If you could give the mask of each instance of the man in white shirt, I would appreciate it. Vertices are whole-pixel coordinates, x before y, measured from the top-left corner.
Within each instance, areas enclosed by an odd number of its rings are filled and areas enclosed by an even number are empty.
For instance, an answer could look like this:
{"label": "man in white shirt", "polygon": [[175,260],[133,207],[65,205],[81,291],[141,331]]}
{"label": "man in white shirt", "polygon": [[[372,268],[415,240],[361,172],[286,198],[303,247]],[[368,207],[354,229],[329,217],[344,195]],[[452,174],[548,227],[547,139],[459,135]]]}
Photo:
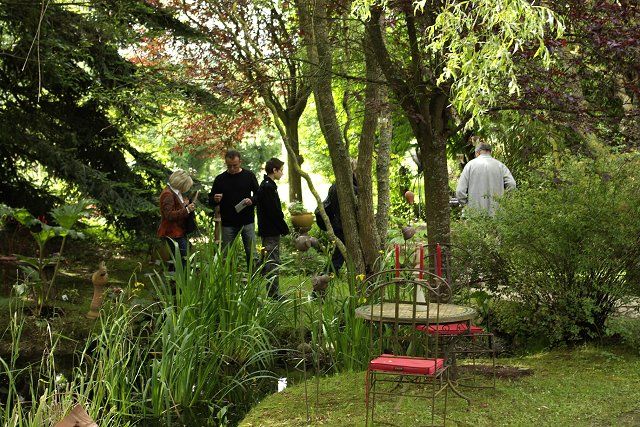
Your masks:
{"label": "man in white shirt", "polygon": [[466,205],[471,208],[483,210],[490,216],[494,216],[496,211],[497,205],[496,197],[502,196],[505,192],[516,188],[516,183],[509,169],[502,163],[491,156],[491,145],[482,141],[476,146],[475,153],[476,158],[466,164],[459,179],[455,194],[462,204]]}

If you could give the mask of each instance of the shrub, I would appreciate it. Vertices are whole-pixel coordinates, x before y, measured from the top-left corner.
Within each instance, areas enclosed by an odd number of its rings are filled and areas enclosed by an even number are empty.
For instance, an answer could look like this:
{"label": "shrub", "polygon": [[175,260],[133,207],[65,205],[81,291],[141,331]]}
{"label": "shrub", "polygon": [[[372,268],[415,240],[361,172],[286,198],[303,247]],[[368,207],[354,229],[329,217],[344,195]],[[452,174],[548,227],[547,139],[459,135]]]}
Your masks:
{"label": "shrub", "polygon": [[550,344],[601,337],[605,332],[605,323],[624,296],[637,291],[637,275],[640,259],[640,204],[634,201],[640,193],[640,156],[628,154],[595,159],[570,159],[559,172],[546,167],[532,177],[526,186],[504,198],[494,219],[472,214],[454,227],[454,241],[476,253],[476,269],[481,272],[494,291],[504,294],[508,299],[522,304],[522,309],[514,313],[525,331],[510,331],[518,334],[547,336]]}
{"label": "shrub", "polygon": [[291,215],[296,215],[306,213],[308,213],[308,211],[304,206],[302,202],[298,201],[294,201],[288,205],[288,210]]}
{"label": "shrub", "polygon": [[615,316],[617,317],[611,317],[607,322],[607,332],[609,336],[612,336],[620,339],[623,344],[633,351],[640,354],[640,318],[624,317]]}

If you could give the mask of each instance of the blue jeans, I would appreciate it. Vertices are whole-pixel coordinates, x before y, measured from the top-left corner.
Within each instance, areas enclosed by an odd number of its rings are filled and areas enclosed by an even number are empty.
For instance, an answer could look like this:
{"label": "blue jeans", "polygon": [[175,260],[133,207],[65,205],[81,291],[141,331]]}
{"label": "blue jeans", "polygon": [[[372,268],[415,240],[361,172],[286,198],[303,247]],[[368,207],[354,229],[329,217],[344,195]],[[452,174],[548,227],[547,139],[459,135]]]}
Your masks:
{"label": "blue jeans", "polygon": [[[188,246],[188,239],[184,236],[180,237],[172,238],[166,237],[163,239],[167,242],[172,258],[175,254],[175,245],[177,244],[179,251],[179,256],[183,266],[184,267],[186,263],[187,250]],[[174,271],[175,267],[172,263],[169,266],[169,271]]]}
{"label": "blue jeans", "polygon": [[254,222],[243,226],[222,226],[222,231],[221,235],[222,239],[222,248],[225,249],[234,241],[239,233],[241,236],[246,258],[247,265],[249,268],[251,260],[257,258],[255,250],[255,231]]}

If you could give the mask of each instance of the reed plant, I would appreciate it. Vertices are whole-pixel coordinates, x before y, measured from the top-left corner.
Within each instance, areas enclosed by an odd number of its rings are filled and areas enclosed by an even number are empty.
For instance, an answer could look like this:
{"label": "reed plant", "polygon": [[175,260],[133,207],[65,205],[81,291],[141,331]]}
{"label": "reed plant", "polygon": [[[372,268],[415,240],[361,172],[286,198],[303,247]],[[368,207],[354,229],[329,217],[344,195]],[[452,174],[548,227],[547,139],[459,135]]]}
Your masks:
{"label": "reed plant", "polygon": [[[283,303],[267,299],[265,281],[260,274],[244,268],[244,257],[239,255],[239,245],[234,244],[224,256],[214,242],[204,242],[191,253],[185,266],[178,263],[175,274],[170,278],[162,272],[155,273],[152,281],[159,301],[141,307],[127,290],[119,298],[105,306],[91,338],[78,350],[76,367],[64,377],[57,369],[54,354],[57,337],[51,336],[52,343],[39,365],[20,369],[16,367],[23,323],[18,310],[8,330],[13,339],[13,352],[9,360],[0,359],[0,376],[6,377],[9,385],[7,396],[0,405],[0,420],[2,424],[16,427],[50,425],[63,417],[75,404],[80,403],[100,425],[120,426],[153,422],[166,426],[178,422],[224,424],[232,417],[241,415],[262,394],[265,381],[274,378],[272,372],[276,351],[271,330],[282,321],[285,311]],[[21,396],[17,383],[28,383],[29,396]]]}
{"label": "reed plant", "polygon": [[189,256],[185,265],[178,263],[173,277],[175,288],[160,274],[154,275],[153,282],[162,307],[150,347],[159,354],[150,364],[150,406],[154,415],[161,416],[173,408],[198,406],[207,402],[216,413],[224,408],[225,402],[246,402],[248,396],[256,395],[250,389],[259,387],[262,379],[274,377],[271,372],[274,362],[275,340],[271,331],[283,318],[282,304],[266,298],[266,282],[259,272],[259,268],[244,269],[244,257],[239,254],[243,249],[237,242],[223,253],[215,242],[204,242]]}
{"label": "reed plant", "polygon": [[329,287],[325,296],[321,299],[311,301],[307,312],[311,325],[312,347],[321,353],[319,357],[331,360],[331,371],[338,372],[360,370],[364,369],[369,361],[370,351],[369,328],[363,320],[355,317],[355,309],[364,303],[364,299],[358,286],[358,280],[355,275],[348,271],[342,280],[335,280]]}

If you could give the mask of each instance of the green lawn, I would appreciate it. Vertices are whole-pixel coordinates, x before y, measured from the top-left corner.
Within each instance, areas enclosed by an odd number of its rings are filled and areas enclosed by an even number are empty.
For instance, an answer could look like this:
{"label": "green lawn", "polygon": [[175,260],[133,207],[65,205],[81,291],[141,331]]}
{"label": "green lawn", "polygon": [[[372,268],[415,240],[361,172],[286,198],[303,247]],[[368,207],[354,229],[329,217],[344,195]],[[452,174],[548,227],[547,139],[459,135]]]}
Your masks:
{"label": "green lawn", "polygon": [[[447,425],[468,426],[636,426],[640,425],[640,360],[639,356],[588,347],[571,350],[558,351],[519,358],[500,359],[498,364],[530,368],[534,374],[516,379],[499,379],[496,390],[475,390],[468,393],[473,401],[470,407],[461,399],[449,392]],[[364,401],[364,371],[322,378],[319,383],[319,393],[316,393],[316,379],[307,380],[307,388],[311,425],[344,426],[364,425],[365,408]],[[298,384],[267,398],[251,411],[239,426],[306,426],[305,384]],[[406,426],[423,425],[428,422],[424,415],[425,401],[404,398],[384,401],[376,408],[377,425],[393,425]]]}

